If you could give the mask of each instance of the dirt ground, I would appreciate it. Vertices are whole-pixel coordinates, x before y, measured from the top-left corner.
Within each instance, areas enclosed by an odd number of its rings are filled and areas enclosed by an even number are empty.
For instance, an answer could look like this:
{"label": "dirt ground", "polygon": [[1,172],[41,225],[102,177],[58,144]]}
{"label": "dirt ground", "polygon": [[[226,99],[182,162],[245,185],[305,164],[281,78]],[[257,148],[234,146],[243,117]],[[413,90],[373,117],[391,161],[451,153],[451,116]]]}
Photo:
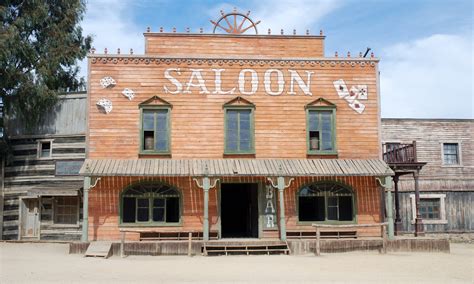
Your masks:
{"label": "dirt ground", "polygon": [[451,253],[391,253],[382,256],[376,252],[357,252],[330,254],[323,254],[320,258],[312,255],[298,256],[244,256],[196,257],[176,256],[131,256],[124,258],[114,257],[107,259],[85,258],[81,255],[67,255],[68,246],[64,244],[12,243],[0,243],[0,283],[47,283],[52,282],[69,283],[73,282],[90,283],[115,283],[119,282],[134,283],[181,283],[185,282],[202,283],[214,282],[249,283],[310,283],[314,282],[405,283],[474,283],[474,244],[451,244]]}

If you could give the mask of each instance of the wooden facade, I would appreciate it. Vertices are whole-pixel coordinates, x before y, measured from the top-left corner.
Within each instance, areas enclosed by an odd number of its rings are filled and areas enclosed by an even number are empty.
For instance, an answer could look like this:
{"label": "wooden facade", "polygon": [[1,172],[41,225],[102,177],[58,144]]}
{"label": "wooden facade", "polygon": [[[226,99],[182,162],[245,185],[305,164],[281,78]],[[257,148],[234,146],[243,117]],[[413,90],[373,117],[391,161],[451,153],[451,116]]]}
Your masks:
{"label": "wooden facade", "polygon": [[[203,232],[217,238],[226,237],[223,220],[228,206],[223,195],[224,188],[255,187],[258,193],[244,202],[252,203],[258,217],[247,224],[254,232],[245,236],[259,238],[285,238],[313,230],[310,221],[300,220],[300,206],[309,206],[299,202],[300,190],[316,184],[336,187],[352,199],[324,197],[330,193],[322,193],[327,212],[349,206],[344,220],[329,223],[379,223],[383,221],[383,192],[375,179],[393,174],[381,160],[380,117],[378,79],[378,59],[373,57],[324,57],[324,36],[310,36],[155,33],[147,32],[145,36],[145,54],[89,54],[87,160],[80,172],[86,177],[85,187],[88,227],[82,240],[118,240],[122,231],[127,231],[127,239],[140,240],[144,232],[155,233]],[[163,188],[175,188],[180,200],[179,220],[173,223],[148,221],[162,213],[157,200],[166,199],[166,195],[156,195]],[[235,139],[229,125],[229,110],[244,110],[242,123],[249,123],[249,134],[236,134],[238,141],[248,143],[243,152],[239,147],[230,149],[229,139]],[[355,233],[361,236],[381,234],[371,229],[362,229]],[[202,165],[201,171],[188,170],[188,163]],[[371,173],[370,159],[383,166]],[[150,189],[147,184],[155,184],[156,188],[141,195],[131,193]],[[304,164],[321,165],[321,170],[305,168]],[[320,163],[321,159],[337,159],[338,163]],[[153,127],[144,125],[150,114]],[[328,202],[337,203],[332,210]],[[275,215],[266,214],[269,208]]]}
{"label": "wooden facade", "polygon": [[62,240],[67,241],[80,239],[82,222],[82,197],[83,177],[77,175],[85,157],[86,99],[86,92],[62,95],[57,105],[44,118],[40,125],[32,129],[27,129],[22,121],[14,117],[6,117],[6,130],[13,149],[12,158],[7,161],[3,170],[2,181],[3,213],[1,217],[3,225],[2,239],[9,240]]}
{"label": "wooden facade", "polygon": [[[418,161],[427,162],[420,172],[419,179],[420,196],[421,200],[433,200],[435,210],[439,209],[439,216],[437,212],[432,218],[423,220],[425,231],[429,233],[472,233],[474,229],[474,210],[472,205],[474,196],[474,150],[472,140],[472,135],[474,128],[474,120],[452,119],[382,119],[382,139],[384,143],[395,144],[411,144],[415,141]],[[414,181],[412,177],[400,177],[399,188],[401,227],[402,232],[414,232],[413,218]],[[444,151],[446,146],[453,147],[458,151],[451,154]]]}

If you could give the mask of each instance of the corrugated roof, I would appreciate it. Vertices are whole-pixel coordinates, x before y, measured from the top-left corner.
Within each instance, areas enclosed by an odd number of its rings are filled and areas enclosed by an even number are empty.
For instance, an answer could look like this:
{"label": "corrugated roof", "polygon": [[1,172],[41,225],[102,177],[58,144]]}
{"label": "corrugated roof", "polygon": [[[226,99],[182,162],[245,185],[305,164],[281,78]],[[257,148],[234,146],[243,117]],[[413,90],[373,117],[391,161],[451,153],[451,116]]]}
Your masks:
{"label": "corrugated roof", "polygon": [[221,159],[203,160],[193,159],[185,160],[163,159],[117,160],[104,159],[96,160],[87,159],[80,170],[80,174],[86,176],[202,176],[206,175],[211,176],[386,176],[395,174],[383,160],[352,160],[330,159]]}

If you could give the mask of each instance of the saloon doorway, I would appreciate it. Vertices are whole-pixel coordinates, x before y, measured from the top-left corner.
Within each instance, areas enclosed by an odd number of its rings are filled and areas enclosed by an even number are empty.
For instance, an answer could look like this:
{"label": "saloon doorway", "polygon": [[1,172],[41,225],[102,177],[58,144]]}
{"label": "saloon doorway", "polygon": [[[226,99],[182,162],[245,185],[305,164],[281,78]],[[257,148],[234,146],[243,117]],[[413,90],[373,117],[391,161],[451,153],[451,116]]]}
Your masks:
{"label": "saloon doorway", "polygon": [[222,183],[221,187],[221,238],[258,238],[258,184],[254,183]]}

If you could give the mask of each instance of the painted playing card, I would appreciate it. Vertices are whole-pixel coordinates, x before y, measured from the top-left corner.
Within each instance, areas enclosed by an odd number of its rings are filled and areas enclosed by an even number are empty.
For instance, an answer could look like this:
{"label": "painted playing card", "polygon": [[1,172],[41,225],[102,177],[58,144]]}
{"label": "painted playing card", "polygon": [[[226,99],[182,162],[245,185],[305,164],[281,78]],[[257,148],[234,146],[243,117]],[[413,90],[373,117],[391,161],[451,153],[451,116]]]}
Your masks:
{"label": "painted playing card", "polygon": [[348,96],[349,96],[349,91],[343,79],[340,79],[335,81],[334,80],[333,84],[340,98],[344,98]]}

